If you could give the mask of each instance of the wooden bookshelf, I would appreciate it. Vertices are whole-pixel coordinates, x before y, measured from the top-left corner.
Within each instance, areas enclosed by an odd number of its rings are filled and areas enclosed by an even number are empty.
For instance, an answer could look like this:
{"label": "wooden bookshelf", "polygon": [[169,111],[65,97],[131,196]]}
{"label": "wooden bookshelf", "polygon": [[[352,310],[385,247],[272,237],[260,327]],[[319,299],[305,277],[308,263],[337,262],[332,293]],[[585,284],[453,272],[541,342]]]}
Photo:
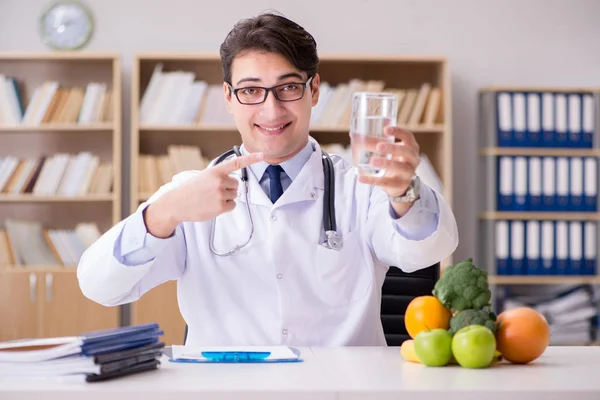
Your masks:
{"label": "wooden bookshelf", "polygon": [[[0,321],[0,340],[34,337],[76,335],[86,331],[117,327],[120,323],[119,307],[104,307],[85,298],[79,288],[76,272],[78,256],[91,239],[75,228],[83,224],[101,234],[122,219],[121,172],[122,134],[121,129],[121,66],[119,54],[109,53],[62,52],[58,53],[14,53],[0,53],[0,180]],[[54,262],[33,263],[30,256],[22,258],[24,252],[35,254],[51,254]],[[11,226],[21,229],[20,233],[9,232]],[[25,251],[21,246],[24,241],[31,247]]]}
{"label": "wooden bookshelf", "polygon": [[[131,176],[130,211],[134,212],[165,180],[150,178],[144,174],[148,169],[146,156],[165,156],[172,145],[199,146],[204,161],[211,160],[241,141],[240,136],[230,115],[221,114],[214,118],[206,117],[206,109],[222,112],[223,108],[207,108],[224,101],[222,87],[222,71],[219,55],[214,53],[140,53],[135,56],[132,75],[131,134]],[[411,90],[414,103],[421,90],[428,89],[424,93],[427,100],[434,88],[438,97],[437,107],[428,111],[428,100],[421,114],[412,117],[412,108],[408,107],[404,118],[398,123],[414,132],[422,151],[430,161],[443,186],[443,195],[451,204],[452,198],[452,165],[451,94],[448,64],[444,57],[338,54],[321,54],[319,70],[322,84],[326,82],[332,90],[338,89],[356,79],[367,81],[380,81],[382,90],[403,90],[405,100]],[[153,75],[159,66],[163,74],[176,71],[193,74],[187,76],[188,82],[205,81],[207,86],[198,109],[178,110],[176,114],[184,117],[169,120],[170,112],[162,110],[163,106],[176,102],[177,94],[168,100],[156,100],[156,106],[142,104]],[[170,343],[182,343],[185,324],[179,315],[175,282],[169,282],[151,291],[132,306],[132,323],[158,321],[165,329],[165,342]],[[349,147],[348,120],[322,117],[311,124],[311,135],[324,146],[338,144]],[[349,101],[352,91],[351,87],[342,98]],[[210,97],[210,85],[215,87],[214,97]],[[401,100],[399,104],[399,116],[405,101]],[[214,103],[204,102],[207,98],[213,99]],[[323,93],[320,101],[326,101]],[[349,102],[340,104],[347,107]],[[149,187],[147,182],[155,182]],[[172,93],[181,93],[178,89]]]}

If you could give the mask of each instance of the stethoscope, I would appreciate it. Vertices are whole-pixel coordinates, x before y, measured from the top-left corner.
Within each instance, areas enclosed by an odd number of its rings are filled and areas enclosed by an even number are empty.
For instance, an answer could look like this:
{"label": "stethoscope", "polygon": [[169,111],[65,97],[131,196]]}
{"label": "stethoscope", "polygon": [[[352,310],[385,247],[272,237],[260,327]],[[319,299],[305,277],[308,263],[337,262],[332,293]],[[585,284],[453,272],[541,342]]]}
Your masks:
{"label": "stethoscope", "polygon": [[[326,152],[322,150],[322,161],[325,180],[323,204],[323,225],[325,233],[325,240],[319,244],[329,249],[340,250],[343,246],[343,239],[338,235],[337,231],[335,215],[335,174],[332,160]],[[244,191],[246,202],[246,208],[251,227],[248,239],[242,245],[236,245],[228,251],[223,253],[216,251],[214,247],[214,237],[216,218],[211,219],[210,248],[212,253],[218,256],[229,256],[239,251],[249,243],[253,235],[254,229],[254,224],[251,213],[248,198],[249,187],[248,182],[248,173],[247,168],[242,168],[241,173],[241,179],[244,183]],[[241,153],[238,146],[234,146],[233,149],[229,150],[221,155],[214,161],[213,165],[217,165],[233,155],[240,157]]]}

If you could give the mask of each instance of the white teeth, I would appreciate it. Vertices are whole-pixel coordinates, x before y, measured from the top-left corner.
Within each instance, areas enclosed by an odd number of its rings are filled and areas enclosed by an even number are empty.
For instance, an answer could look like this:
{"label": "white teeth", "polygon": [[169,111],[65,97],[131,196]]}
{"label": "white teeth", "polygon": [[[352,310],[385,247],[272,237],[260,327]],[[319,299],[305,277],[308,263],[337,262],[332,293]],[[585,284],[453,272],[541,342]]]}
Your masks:
{"label": "white teeth", "polygon": [[269,131],[274,131],[282,129],[284,126],[285,128],[285,124],[278,127],[272,128],[261,127],[261,129],[263,129]]}

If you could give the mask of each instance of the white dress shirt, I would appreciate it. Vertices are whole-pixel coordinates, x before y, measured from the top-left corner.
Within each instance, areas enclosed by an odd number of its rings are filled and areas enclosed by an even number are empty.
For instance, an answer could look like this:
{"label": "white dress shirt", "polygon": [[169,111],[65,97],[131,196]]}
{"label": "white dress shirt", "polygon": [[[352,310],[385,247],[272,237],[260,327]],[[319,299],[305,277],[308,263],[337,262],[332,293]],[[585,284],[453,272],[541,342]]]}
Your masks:
{"label": "white dress shirt", "polygon": [[[409,272],[430,266],[450,255],[457,248],[458,236],[454,214],[443,198],[426,185],[422,185],[421,197],[402,218],[397,218],[382,189],[357,182],[354,168],[339,157],[332,155],[335,172],[335,202],[338,231],[345,241],[342,251],[327,249],[319,244],[324,238],[322,221],[324,182],[319,146],[312,138],[305,148],[293,158],[281,164],[283,194],[273,205],[268,197],[269,183],[264,173],[268,163],[258,163],[249,167],[249,204],[254,223],[253,239],[238,253],[224,258],[210,252],[210,221],[181,223],[171,237],[164,239],[155,238],[147,231],[143,218],[143,210],[159,197],[194,176],[198,171],[188,171],[175,176],[172,182],[162,187],[133,214],[113,227],[85,252],[78,267],[78,276],[82,292],[93,301],[110,306],[132,302],[154,287],[168,280],[178,280],[178,299],[181,312],[189,327],[187,344],[195,345],[262,345],[283,344],[299,346],[322,345],[386,345],[380,319],[381,287],[388,268],[394,266]],[[236,210],[216,218],[214,245],[219,252],[246,241],[250,233],[245,197],[239,195]],[[231,175],[240,179],[238,171]]]}

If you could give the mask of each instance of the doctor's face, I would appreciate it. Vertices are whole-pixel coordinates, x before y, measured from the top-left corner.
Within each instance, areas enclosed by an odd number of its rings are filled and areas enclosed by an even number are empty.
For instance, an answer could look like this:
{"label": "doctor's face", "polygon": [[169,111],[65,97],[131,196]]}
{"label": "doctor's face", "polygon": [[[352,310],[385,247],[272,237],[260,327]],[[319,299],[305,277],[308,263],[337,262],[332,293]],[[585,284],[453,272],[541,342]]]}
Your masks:
{"label": "doctor's face", "polygon": [[[254,51],[239,54],[232,63],[232,88],[237,89],[237,97],[230,89],[229,85],[225,82],[224,87],[228,110],[232,113],[237,127],[247,150],[251,152],[264,152],[265,161],[273,164],[282,162],[292,157],[306,145],[308,139],[311,111],[318,101],[319,76],[315,75],[303,89],[303,85],[309,78],[306,73],[297,69],[284,57],[278,54]],[[270,91],[263,103],[265,89],[258,88],[270,88],[278,86]],[[274,96],[275,90],[280,99]]]}

